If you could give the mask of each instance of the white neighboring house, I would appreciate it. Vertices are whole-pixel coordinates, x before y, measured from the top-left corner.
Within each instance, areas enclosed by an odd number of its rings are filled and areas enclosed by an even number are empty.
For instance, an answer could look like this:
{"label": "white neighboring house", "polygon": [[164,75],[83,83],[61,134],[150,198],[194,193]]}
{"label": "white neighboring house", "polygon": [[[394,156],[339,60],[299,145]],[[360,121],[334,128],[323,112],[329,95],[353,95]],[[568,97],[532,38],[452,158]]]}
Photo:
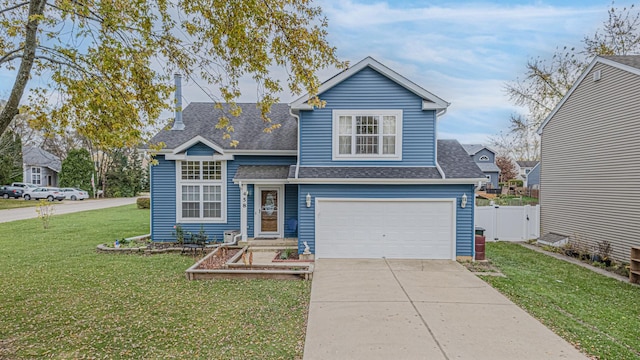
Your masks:
{"label": "white neighboring house", "polygon": [[527,177],[529,173],[539,162],[540,161],[516,161],[516,168],[518,172],[518,179],[523,180],[523,183],[524,187],[528,187],[527,181]]}
{"label": "white neighboring house", "polygon": [[37,186],[56,187],[58,186],[59,173],[61,170],[61,162],[58,157],[38,147],[27,145],[23,146],[23,182],[33,184]]}

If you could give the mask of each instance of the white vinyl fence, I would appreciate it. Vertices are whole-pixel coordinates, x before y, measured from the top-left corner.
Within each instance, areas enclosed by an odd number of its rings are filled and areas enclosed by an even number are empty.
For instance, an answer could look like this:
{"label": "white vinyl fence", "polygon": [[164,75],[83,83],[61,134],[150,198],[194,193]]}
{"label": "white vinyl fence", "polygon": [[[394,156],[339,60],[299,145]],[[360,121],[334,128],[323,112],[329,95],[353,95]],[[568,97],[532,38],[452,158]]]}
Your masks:
{"label": "white vinyl fence", "polygon": [[475,226],[481,227],[485,229],[485,236],[487,240],[516,241],[525,241],[531,239],[539,238],[540,220],[540,209],[539,205],[533,206],[527,205],[525,206],[479,206],[475,208]]}

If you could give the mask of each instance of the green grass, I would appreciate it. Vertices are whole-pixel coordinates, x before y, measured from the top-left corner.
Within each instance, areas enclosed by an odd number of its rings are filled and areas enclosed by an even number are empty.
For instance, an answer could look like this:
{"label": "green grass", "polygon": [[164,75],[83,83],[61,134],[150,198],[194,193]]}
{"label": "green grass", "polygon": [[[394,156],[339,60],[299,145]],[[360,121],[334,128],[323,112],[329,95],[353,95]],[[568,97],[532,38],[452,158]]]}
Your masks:
{"label": "green grass", "polygon": [[555,332],[590,355],[602,359],[640,359],[640,288],[600,275],[589,270],[533,251],[516,244],[504,243],[487,243],[487,255],[491,260],[507,277],[485,277],[484,279]]}
{"label": "green grass", "polygon": [[6,199],[0,198],[0,210],[27,207],[34,207],[39,203],[36,201],[27,201],[23,199]]}
{"label": "green grass", "polygon": [[123,207],[57,216],[53,218],[50,229],[44,231],[38,219],[0,224],[0,307],[0,358],[22,359],[41,358],[134,358],[157,359],[177,358],[226,359],[292,359],[301,357],[304,343],[306,314],[310,292],[310,283],[301,281],[237,280],[187,282],[184,271],[195,262],[192,257],[173,254],[148,256],[96,254],[96,245],[120,238],[149,233],[149,210],[137,210],[134,205]]}

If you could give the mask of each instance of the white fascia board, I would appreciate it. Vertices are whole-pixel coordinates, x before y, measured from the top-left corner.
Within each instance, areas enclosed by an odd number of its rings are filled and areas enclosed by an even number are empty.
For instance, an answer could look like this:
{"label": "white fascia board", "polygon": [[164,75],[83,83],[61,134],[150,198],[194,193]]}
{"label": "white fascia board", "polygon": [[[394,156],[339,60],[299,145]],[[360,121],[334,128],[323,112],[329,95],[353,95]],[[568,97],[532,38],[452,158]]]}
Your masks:
{"label": "white fascia board", "polygon": [[287,184],[289,183],[288,179],[241,179],[239,180],[233,179],[233,182],[236,184]]}
{"label": "white fascia board", "polygon": [[596,65],[598,63],[600,63],[614,67],[640,76],[640,69],[623,64],[617,62],[612,60],[599,57],[595,57],[590,64],[576,81],[571,88],[565,95],[552,111],[545,119],[540,126],[537,131],[538,135],[542,135],[544,128],[551,119],[559,110]]}
{"label": "white fascia board", "polygon": [[209,155],[190,156],[183,154],[165,154],[165,160],[178,160],[201,161],[215,161],[230,160],[234,160],[234,156],[230,154],[218,155],[219,154]]}
{"label": "white fascia board", "polygon": [[289,178],[288,181],[292,184],[361,184],[366,185],[377,184],[386,185],[401,184],[405,185],[410,184],[422,184],[426,185],[433,184],[447,184],[451,185],[456,184],[470,184],[474,185],[481,181],[486,181],[486,178],[444,179],[400,179],[396,178],[382,179],[350,178],[297,178],[299,179]]}
{"label": "white fascia board", "polygon": [[239,155],[250,155],[267,156],[271,155],[284,156],[297,156],[297,150],[244,150],[227,150],[226,154]]}
{"label": "white fascia board", "polygon": [[205,138],[200,135],[197,135],[188,141],[177,147],[172,151],[173,154],[177,154],[184,151],[188,149],[192,146],[200,142],[204,144],[220,154],[224,154],[224,149],[220,146]]}
{"label": "white fascia board", "polygon": [[[447,108],[450,104],[432,93],[428,91],[401,75],[371,57],[367,57],[349,68],[345,70],[321,84],[318,90],[318,94],[322,94],[350,77],[366,67],[370,67],[417,95],[430,104],[428,109],[442,109]],[[309,94],[307,93],[289,104],[291,108],[297,110],[311,110],[314,108],[307,104]]]}

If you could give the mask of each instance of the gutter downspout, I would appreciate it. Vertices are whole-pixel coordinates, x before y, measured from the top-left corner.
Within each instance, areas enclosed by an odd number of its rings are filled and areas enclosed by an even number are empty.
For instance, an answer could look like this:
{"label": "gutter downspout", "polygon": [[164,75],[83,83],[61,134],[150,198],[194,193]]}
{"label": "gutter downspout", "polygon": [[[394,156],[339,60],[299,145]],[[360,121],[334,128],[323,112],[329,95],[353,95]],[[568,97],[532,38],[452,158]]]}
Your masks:
{"label": "gutter downspout", "polygon": [[447,108],[445,108],[436,113],[436,117],[435,130],[436,135],[435,146],[435,158],[436,168],[443,179],[447,179],[444,172],[440,166],[438,162],[438,152],[437,147],[438,149],[437,143],[438,139],[437,132],[437,127],[438,121],[440,116],[444,115],[447,111]]}
{"label": "gutter downspout", "polygon": [[289,111],[290,115],[296,118],[297,125],[297,157],[296,162],[295,179],[298,179],[300,164],[300,119],[299,115],[294,114],[294,113],[290,106]]}

